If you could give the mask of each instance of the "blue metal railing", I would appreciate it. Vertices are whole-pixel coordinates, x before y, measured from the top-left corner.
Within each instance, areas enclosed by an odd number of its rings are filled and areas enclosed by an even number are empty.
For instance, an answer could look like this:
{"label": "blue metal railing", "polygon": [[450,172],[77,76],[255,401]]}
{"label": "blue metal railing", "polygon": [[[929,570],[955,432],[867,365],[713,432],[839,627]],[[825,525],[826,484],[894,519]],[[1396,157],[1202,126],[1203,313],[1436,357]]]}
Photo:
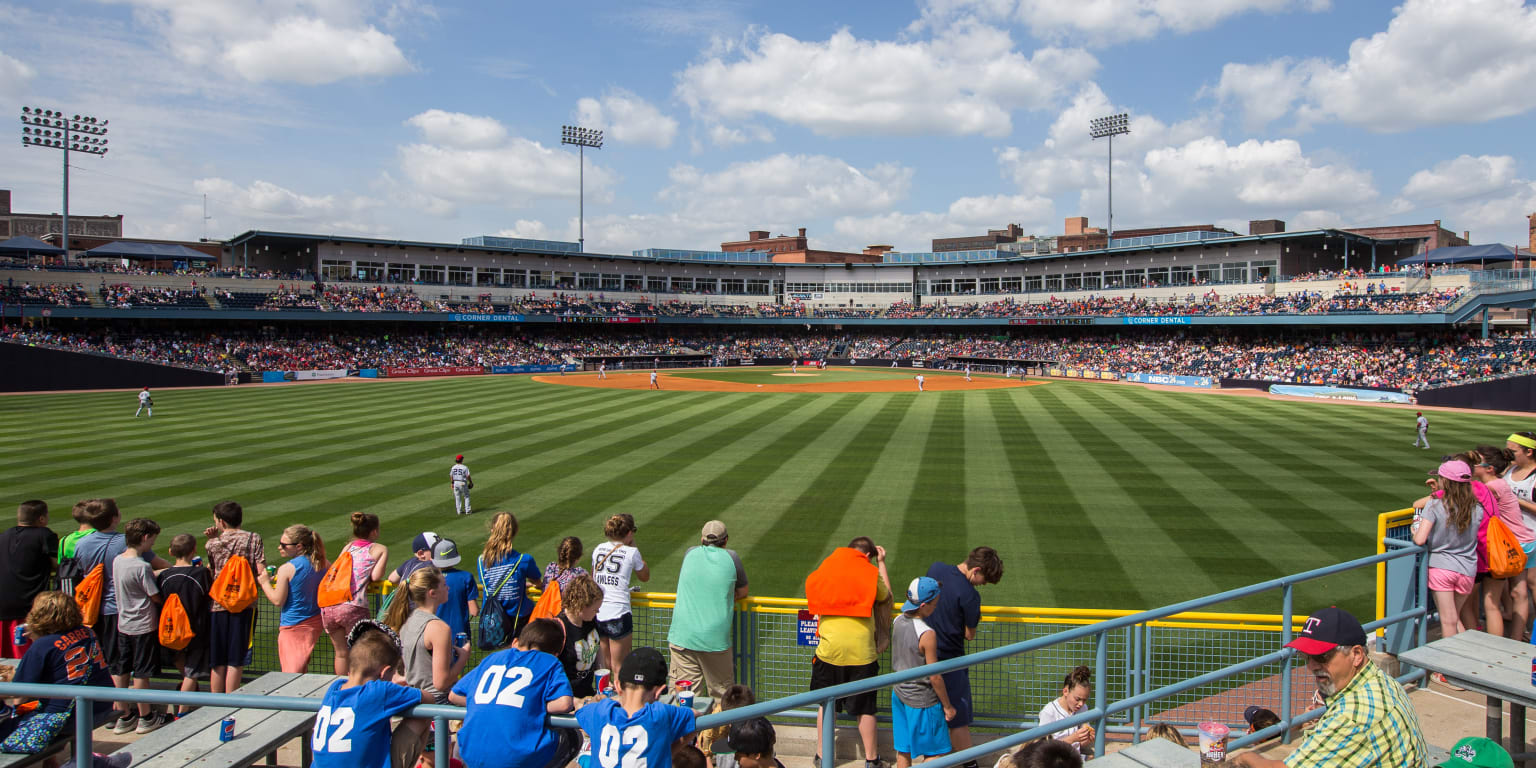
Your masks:
{"label": "blue metal railing", "polygon": [[[1103,755],[1110,715],[1130,711],[1134,716],[1133,736],[1138,742],[1146,708],[1151,703],[1269,665],[1282,665],[1279,725],[1234,739],[1230,746],[1233,750],[1277,736],[1288,741],[1291,728],[1322,713],[1320,708],[1294,715],[1291,702],[1292,650],[1283,646],[1292,639],[1294,589],[1298,584],[1425,553],[1427,548],[1398,539],[1385,537],[1386,552],[1089,625],[900,672],[775,699],[698,718],[699,730],[797,709],[821,706],[834,713],[838,699],[1065,643],[1090,638],[1095,642],[1095,692],[1092,707],[1049,725],[1037,725],[967,749],[929,760],[926,768],[946,768],[1062,730],[1092,723],[1096,730],[1094,753]],[[1131,631],[1139,651],[1151,623],[1228,601],[1246,598],[1276,590],[1282,591],[1282,628],[1279,649],[1168,685],[1144,691],[1150,672],[1137,653],[1128,672],[1135,682],[1130,696],[1107,702],[1108,644],[1110,632]],[[74,698],[77,713],[91,713],[93,701],[104,700],[161,705],[213,706],[308,712],[319,711],[321,700],[309,698],[10,683],[0,685],[0,697]],[[1417,584],[1410,608],[1366,624],[1367,632],[1383,626],[1415,621],[1419,646],[1427,640],[1427,557],[1417,560]],[[460,707],[421,704],[408,714],[436,721],[436,768],[448,768],[449,720],[462,720],[466,711]],[[92,718],[76,716],[76,760],[78,768],[91,767]],[[826,728],[821,735],[821,755],[834,756],[834,728]],[[551,716],[549,722],[552,727],[576,728],[572,716]],[[1415,669],[1397,677],[1401,683],[1422,678],[1425,671]]]}

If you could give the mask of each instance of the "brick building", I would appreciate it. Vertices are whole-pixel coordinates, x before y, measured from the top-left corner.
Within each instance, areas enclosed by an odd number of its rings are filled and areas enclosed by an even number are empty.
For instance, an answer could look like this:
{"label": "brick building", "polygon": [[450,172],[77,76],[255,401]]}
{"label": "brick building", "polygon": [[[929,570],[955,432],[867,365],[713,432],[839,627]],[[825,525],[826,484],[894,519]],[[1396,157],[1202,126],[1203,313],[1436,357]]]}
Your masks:
{"label": "brick building", "polygon": [[841,252],[809,249],[806,228],[800,227],[796,236],[781,235],[771,238],[768,231],[750,231],[748,240],[721,243],[721,250],[727,252],[766,252],[771,254],[771,260],[776,263],[794,263],[817,264],[882,263],[884,253],[892,250],[892,246],[874,245],[868,247],[861,253]]}
{"label": "brick building", "polygon": [[935,252],[947,252],[996,249],[1000,245],[1017,242],[1024,234],[1020,225],[1009,223],[1005,229],[990,230],[984,235],[978,235],[932,239],[931,250]]}
{"label": "brick building", "polygon": [[[1105,249],[1108,244],[1108,235],[1102,227],[1089,227],[1087,217],[1067,217],[1064,223],[1064,234],[1057,237],[1057,251],[1063,253],[1078,252]],[[1210,224],[1172,226],[1117,230],[1114,234],[1116,241],[1134,238],[1192,232],[1207,232],[1227,236],[1232,236],[1237,234]]]}
{"label": "brick building", "polygon": [[1460,236],[1441,226],[1441,220],[1436,220],[1431,224],[1403,225],[1344,229],[1343,231],[1379,239],[1404,240],[1419,240],[1420,244],[1417,253],[1421,253],[1443,247],[1456,246],[1465,246],[1470,244],[1470,232],[1465,232]]}
{"label": "brick building", "polygon": [[[11,190],[0,189],[0,240],[18,236],[27,236],[39,239],[46,239],[48,235],[63,233],[61,214],[26,213],[11,211]],[[113,216],[70,216],[69,223],[72,250],[80,250],[74,240],[75,236],[93,236],[109,238],[120,238],[123,231],[123,215]]]}

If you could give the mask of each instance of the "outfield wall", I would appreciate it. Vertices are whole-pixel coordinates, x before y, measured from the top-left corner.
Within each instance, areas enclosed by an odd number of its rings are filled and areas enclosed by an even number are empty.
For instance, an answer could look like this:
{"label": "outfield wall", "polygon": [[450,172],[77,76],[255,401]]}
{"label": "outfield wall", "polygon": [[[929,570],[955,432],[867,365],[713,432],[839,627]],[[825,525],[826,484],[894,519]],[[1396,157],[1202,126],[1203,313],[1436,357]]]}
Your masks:
{"label": "outfield wall", "polygon": [[1420,405],[1512,411],[1536,412],[1536,374],[1443,387],[1421,391],[1417,396],[1417,401]]}
{"label": "outfield wall", "polygon": [[147,386],[152,388],[223,385],[225,381],[222,374],[121,358],[92,352],[80,352],[4,342],[0,342],[0,391],[14,392],[89,389],[136,389]]}

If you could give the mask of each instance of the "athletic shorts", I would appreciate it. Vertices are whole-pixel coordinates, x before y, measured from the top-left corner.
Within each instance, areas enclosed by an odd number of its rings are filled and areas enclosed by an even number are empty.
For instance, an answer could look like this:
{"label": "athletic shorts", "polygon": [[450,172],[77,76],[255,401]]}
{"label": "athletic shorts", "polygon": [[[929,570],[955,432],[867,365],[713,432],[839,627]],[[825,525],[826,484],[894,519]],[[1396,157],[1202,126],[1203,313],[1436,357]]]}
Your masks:
{"label": "athletic shorts", "polygon": [[631,635],[633,631],[633,613],[626,613],[616,619],[596,622],[599,636],[605,639],[616,640],[622,639]]}
{"label": "athletic shorts", "polygon": [[164,666],[174,668],[184,679],[203,680],[209,677],[211,666],[209,662],[209,637],[205,634],[193,638],[186,647],[180,650],[174,650],[162,647]]}
{"label": "athletic shorts", "polygon": [[117,631],[117,614],[103,614],[93,629],[96,634],[103,658],[107,663],[110,674],[117,676],[127,675],[127,671],[118,665],[118,655],[119,635]]}
{"label": "athletic shorts", "polygon": [[1522,544],[1522,549],[1527,556],[1527,562],[1526,571],[1536,567],[1536,541],[1526,543]]}
{"label": "athletic shorts", "polygon": [[135,679],[148,679],[158,675],[160,670],[159,657],[161,649],[155,632],[140,635],[118,634],[117,636],[116,657],[112,664],[114,674],[126,674]]}
{"label": "athletic shorts", "polygon": [[969,676],[969,668],[964,668],[942,674],[950,703],[956,711],[956,716],[947,723],[950,728],[958,728],[970,725],[973,719],[972,697]]}
{"label": "athletic shorts", "polygon": [[895,751],[914,757],[944,755],[952,750],[948,726],[944,717],[942,706],[937,703],[925,708],[914,708],[903,703],[894,691],[891,695],[893,744]]}
{"label": "athletic shorts", "polygon": [[16,626],[25,625],[25,618],[14,620],[0,620],[0,658],[13,659],[20,659],[31,644],[30,638],[24,637],[21,645],[14,644]]}
{"label": "athletic shorts", "polygon": [[1474,578],[1451,570],[1430,567],[1428,571],[1428,587],[1431,591],[1450,592],[1463,595],[1472,594],[1474,583]]}
{"label": "athletic shorts", "polygon": [[[879,661],[863,665],[845,666],[831,664],[813,656],[813,666],[809,689],[813,691],[845,683],[869,679],[879,675]],[[837,708],[844,713],[855,716],[875,715],[877,710],[877,691],[868,691],[838,699]]]}
{"label": "athletic shorts", "polygon": [[253,640],[253,628],[256,608],[253,606],[242,612],[235,614],[224,611],[212,612],[210,622],[209,663],[212,668],[250,666]]}
{"label": "athletic shorts", "polygon": [[357,622],[373,617],[366,607],[348,602],[333,606],[321,607],[322,629],[328,634],[345,636]]}

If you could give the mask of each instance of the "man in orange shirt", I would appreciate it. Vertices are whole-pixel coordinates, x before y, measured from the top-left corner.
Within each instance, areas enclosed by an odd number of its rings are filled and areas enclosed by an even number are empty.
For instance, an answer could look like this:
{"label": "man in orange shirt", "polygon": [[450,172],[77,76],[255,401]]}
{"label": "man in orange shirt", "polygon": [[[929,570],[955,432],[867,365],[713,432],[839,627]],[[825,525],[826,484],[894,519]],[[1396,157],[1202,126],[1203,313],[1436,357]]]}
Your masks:
{"label": "man in orange shirt", "polygon": [[[810,691],[879,676],[874,614],[875,606],[890,600],[891,590],[885,560],[885,550],[866,537],[857,537],[846,547],[836,549],[806,580],[806,590],[809,610],[818,617],[818,642],[813,663]],[[876,731],[877,692],[870,691],[837,700],[838,709],[856,717],[865,755],[865,768],[881,768]],[[825,712],[823,707],[818,713],[818,734],[822,727],[835,728],[835,712]],[[814,761],[816,768],[821,767],[821,756],[817,755]]]}

